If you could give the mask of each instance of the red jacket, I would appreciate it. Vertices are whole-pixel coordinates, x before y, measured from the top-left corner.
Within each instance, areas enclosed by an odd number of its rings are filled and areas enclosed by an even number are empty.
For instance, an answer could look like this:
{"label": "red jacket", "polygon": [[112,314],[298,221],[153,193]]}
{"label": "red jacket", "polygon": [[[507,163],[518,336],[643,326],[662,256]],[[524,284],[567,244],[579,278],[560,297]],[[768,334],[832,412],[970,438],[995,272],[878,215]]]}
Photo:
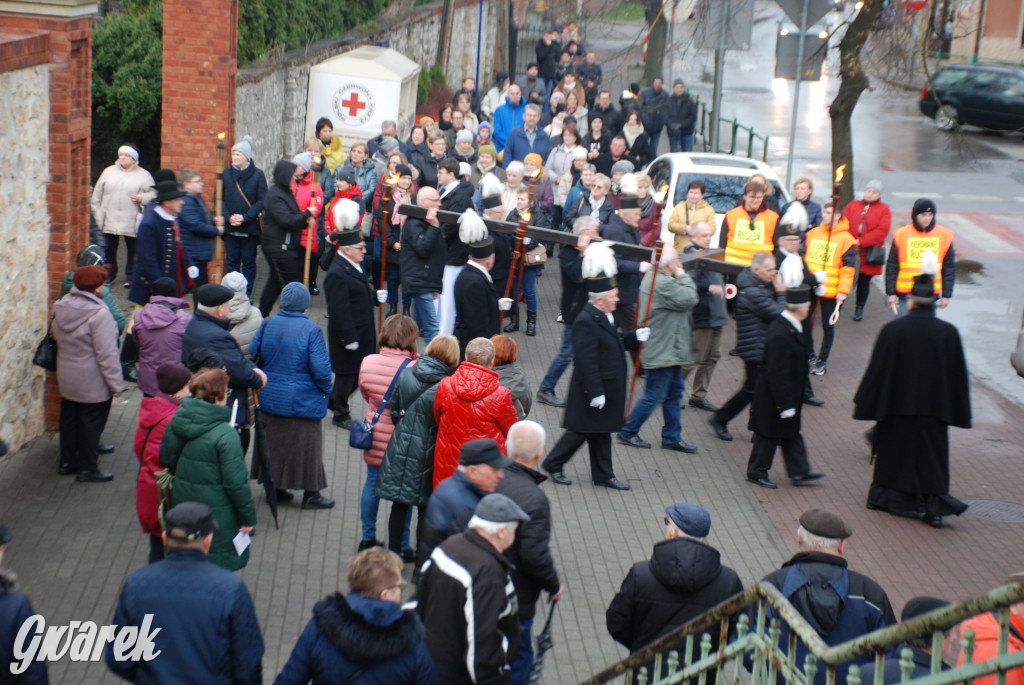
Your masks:
{"label": "red jacket", "polygon": [[865,204],[863,200],[854,200],[847,205],[842,215],[849,221],[851,235],[858,240],[860,253],[860,273],[867,275],[882,275],[885,264],[869,264],[864,261],[864,253],[866,248],[876,245],[884,245],[892,226],[892,218],[889,206],[880,200],[868,205],[865,218]]}
{"label": "red jacket", "polygon": [[504,454],[505,448],[505,435],[518,418],[509,390],[499,385],[499,376],[493,370],[464,361],[452,376],[445,377],[439,383],[434,403],[434,411],[438,429],[434,458],[433,484],[435,489],[441,481],[451,476],[455,471],[459,461],[461,446],[471,440],[483,438],[494,439]]}
{"label": "red jacket", "polygon": [[140,469],[138,474],[136,504],[138,517],[144,532],[153,535],[161,535],[162,531],[158,510],[159,504],[155,473],[163,469],[160,459],[160,447],[166,427],[180,405],[180,400],[161,394],[142,399],[134,442],[135,454],[140,463]]}
{"label": "red jacket", "polygon": [[[311,212],[311,218],[316,218],[323,209],[324,202],[322,189],[319,182],[314,184],[312,180],[313,173],[309,171],[304,178],[293,185],[293,192],[300,211],[304,211],[310,208],[313,196],[318,197],[317,210]],[[313,254],[318,253],[318,245],[316,223],[314,220],[313,227],[303,231],[299,244],[305,248],[312,237],[310,249]]]}
{"label": "red jacket", "polygon": [[[406,350],[382,347],[379,353],[366,356],[361,362],[358,380],[360,391],[368,406],[365,421],[371,421],[382,399],[403,361],[409,359],[413,360],[405,369],[414,366],[417,355]],[[369,466],[380,467],[384,454],[395,428],[392,422],[390,408],[386,408],[376,423],[373,432],[372,449],[363,451],[363,459]]]}
{"label": "red jacket", "polygon": [[[990,611],[965,620],[960,626],[961,633],[969,629],[974,630],[976,646],[972,656],[972,663],[979,663],[998,656],[998,623]],[[1006,685],[1024,685],[1024,667],[1019,667],[1006,672]],[[1011,626],[1017,631],[1018,635],[1024,635],[1024,618],[1011,612],[1010,617]],[[1015,638],[1011,632],[1009,637],[1008,648],[1009,653],[1024,650],[1024,641]],[[972,682],[976,685],[995,685],[997,675],[993,674],[974,678]],[[964,657],[961,653],[958,662],[958,666],[962,666]]]}

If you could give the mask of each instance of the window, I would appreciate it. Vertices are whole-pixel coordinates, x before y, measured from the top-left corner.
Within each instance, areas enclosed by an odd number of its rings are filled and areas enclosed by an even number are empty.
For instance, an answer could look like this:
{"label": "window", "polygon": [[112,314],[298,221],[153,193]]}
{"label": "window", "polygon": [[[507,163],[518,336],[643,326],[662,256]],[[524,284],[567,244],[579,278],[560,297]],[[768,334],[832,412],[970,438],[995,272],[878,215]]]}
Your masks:
{"label": "window", "polygon": [[937,87],[949,87],[957,85],[964,82],[969,72],[963,69],[947,69],[939,72],[933,79],[933,85]]}
{"label": "window", "polygon": [[[743,189],[749,178],[742,176],[715,175],[696,173],[682,173],[677,176],[674,204],[685,201],[689,184],[696,179],[704,182],[706,187],[704,199],[710,203],[717,213],[725,213],[740,204],[743,194]],[[785,198],[781,187],[776,181],[770,181],[773,188],[773,194],[766,198],[766,202],[773,210],[778,211],[779,200]]]}

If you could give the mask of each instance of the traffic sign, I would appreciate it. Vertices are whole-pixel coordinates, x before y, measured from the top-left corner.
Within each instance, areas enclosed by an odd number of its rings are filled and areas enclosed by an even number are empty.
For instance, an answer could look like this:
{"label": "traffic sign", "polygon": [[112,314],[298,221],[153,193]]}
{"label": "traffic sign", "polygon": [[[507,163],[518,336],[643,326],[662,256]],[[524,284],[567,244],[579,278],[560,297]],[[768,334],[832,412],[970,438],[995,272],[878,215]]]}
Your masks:
{"label": "traffic sign", "polygon": [[[835,8],[835,4],[833,0],[776,0],[777,3],[783,10],[790,19],[798,28],[805,29],[815,24],[830,11]],[[807,7],[806,21],[806,25],[801,28],[801,17],[805,3]]]}
{"label": "traffic sign", "polygon": [[927,0],[902,0],[902,5],[905,10],[912,13],[919,11],[927,5]]}

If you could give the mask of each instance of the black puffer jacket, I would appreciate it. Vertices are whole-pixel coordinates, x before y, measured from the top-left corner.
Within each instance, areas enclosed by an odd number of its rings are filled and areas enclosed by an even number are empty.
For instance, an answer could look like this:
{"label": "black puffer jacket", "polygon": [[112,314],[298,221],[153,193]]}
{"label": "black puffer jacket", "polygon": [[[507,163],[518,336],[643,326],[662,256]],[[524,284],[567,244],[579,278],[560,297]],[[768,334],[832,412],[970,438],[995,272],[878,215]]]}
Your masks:
{"label": "black puffer jacket", "polygon": [[433,406],[438,382],[455,371],[436,358],[425,355],[419,358],[416,364],[403,372],[389,403],[394,430],[381,464],[376,487],[376,494],[379,499],[425,507],[432,489],[434,449],[438,427],[434,415]]}
{"label": "black puffer jacket", "polygon": [[538,486],[547,478],[536,471],[516,462],[505,469],[505,476],[499,483],[496,491],[509,497],[529,514],[530,520],[521,524],[517,531],[513,545],[505,553],[505,557],[513,564],[512,577],[519,603],[519,619],[529,619],[535,615],[535,605],[542,589],[554,595],[559,589],[559,581],[550,550],[550,532],[551,526],[550,505],[548,499]]}
{"label": "black puffer jacket", "polygon": [[719,552],[701,541],[683,537],[663,541],[656,544],[650,560],[637,563],[631,569],[611,603],[606,613],[607,628],[612,637],[633,652],[675,629],[743,590],[742,584],[733,570],[721,564]]}
{"label": "black puffer jacket", "polygon": [[423,220],[409,217],[402,228],[402,249],[399,254],[401,281],[403,293],[416,294],[440,292],[442,287],[444,266],[447,255],[447,249],[441,227],[432,225]]}
{"label": "black puffer jacket", "polygon": [[761,280],[748,267],[738,274],[735,283],[738,289],[734,314],[737,327],[737,350],[740,357],[747,361],[758,362],[762,361],[766,332],[770,322],[783,311],[785,302],[785,292],[776,293],[771,282]]}
{"label": "black puffer jacket", "polygon": [[298,253],[301,248],[299,239],[301,232],[307,225],[310,214],[309,210],[300,211],[295,198],[291,191],[291,182],[297,165],[285,160],[279,160],[275,165],[272,175],[273,182],[264,199],[264,229],[261,246],[265,254]]}
{"label": "black puffer jacket", "polygon": [[[691,276],[697,288],[699,299],[698,304],[692,309],[692,328],[710,328],[724,326],[727,322],[726,306],[724,298],[709,292],[709,286],[716,284],[722,286],[723,282],[722,276],[712,271],[700,269],[687,269],[686,273]],[[701,250],[699,246],[691,242],[684,249],[684,254],[691,254]]]}

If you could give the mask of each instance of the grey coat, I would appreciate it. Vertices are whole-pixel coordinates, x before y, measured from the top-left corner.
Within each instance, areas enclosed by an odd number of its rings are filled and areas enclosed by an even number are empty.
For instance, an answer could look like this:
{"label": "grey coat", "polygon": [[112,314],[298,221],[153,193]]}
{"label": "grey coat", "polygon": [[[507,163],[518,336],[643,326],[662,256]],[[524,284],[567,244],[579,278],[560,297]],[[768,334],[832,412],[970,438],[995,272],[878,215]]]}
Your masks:
{"label": "grey coat", "polygon": [[114,393],[123,392],[125,388],[117,346],[117,326],[102,298],[94,292],[80,290],[73,286],[69,294],[54,304],[51,333],[57,344],[57,378],[62,398],[76,402],[93,404],[110,400]]}

